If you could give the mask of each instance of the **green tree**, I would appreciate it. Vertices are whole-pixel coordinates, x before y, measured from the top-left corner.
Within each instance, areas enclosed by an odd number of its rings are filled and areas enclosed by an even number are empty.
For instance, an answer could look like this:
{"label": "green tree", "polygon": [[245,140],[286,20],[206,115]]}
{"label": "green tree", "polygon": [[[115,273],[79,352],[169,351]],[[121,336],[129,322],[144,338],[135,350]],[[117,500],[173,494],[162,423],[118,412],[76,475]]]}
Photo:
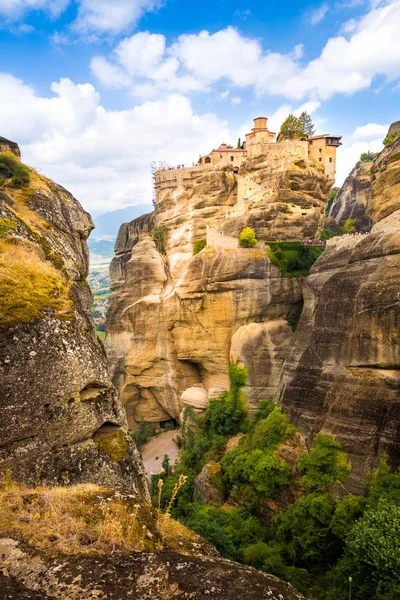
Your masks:
{"label": "green tree", "polygon": [[315,129],[310,115],[305,111],[303,111],[300,115],[299,119],[301,122],[303,126],[303,133],[308,137],[312,137],[310,136],[314,135]]}
{"label": "green tree", "polygon": [[241,232],[239,236],[239,243],[240,247],[249,248],[251,248],[255,246],[258,242],[253,229],[249,227],[245,227]]}
{"label": "green tree", "polygon": [[241,139],[239,136],[237,143],[237,149],[241,149]]}
{"label": "green tree", "polygon": [[356,219],[355,219],[350,218],[346,219],[342,226],[339,227],[339,232],[343,234],[347,234],[355,232],[356,229],[355,225],[356,223]]}
{"label": "green tree", "polygon": [[168,454],[165,454],[162,463],[162,467],[165,472],[167,476],[171,474],[172,470],[171,463],[170,465],[170,460]]}
{"label": "green tree", "polygon": [[303,124],[301,120],[293,115],[294,114],[289,114],[288,116],[282,124],[278,136],[278,141],[298,139],[302,138],[306,135],[304,131]]}
{"label": "green tree", "polygon": [[341,449],[341,445],[331,436],[318,433],[313,442],[312,448],[309,454],[305,453],[300,457],[299,466],[302,473],[301,484],[303,488],[310,492],[324,492],[328,490],[329,485],[337,481],[345,483],[351,471],[351,466],[348,460],[345,452]]}

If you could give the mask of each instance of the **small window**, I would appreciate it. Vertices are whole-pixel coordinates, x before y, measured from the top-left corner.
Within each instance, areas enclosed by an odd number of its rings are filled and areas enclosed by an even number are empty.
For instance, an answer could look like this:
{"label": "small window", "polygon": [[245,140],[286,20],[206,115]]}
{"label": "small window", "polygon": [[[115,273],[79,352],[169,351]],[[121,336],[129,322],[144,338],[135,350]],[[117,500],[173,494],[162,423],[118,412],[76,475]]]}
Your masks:
{"label": "small window", "polygon": [[312,145],[313,143],[313,141],[311,140],[309,140],[309,144]]}
{"label": "small window", "polygon": [[330,157],[329,160],[330,164],[332,161],[332,157]]}
{"label": "small window", "polygon": [[234,156],[231,156],[230,159],[232,161],[234,161]]}
{"label": "small window", "polygon": [[322,152],[322,148],[320,148],[319,150],[320,154]]}
{"label": "small window", "polygon": [[320,162],[322,162],[322,158],[320,156],[319,161]]}

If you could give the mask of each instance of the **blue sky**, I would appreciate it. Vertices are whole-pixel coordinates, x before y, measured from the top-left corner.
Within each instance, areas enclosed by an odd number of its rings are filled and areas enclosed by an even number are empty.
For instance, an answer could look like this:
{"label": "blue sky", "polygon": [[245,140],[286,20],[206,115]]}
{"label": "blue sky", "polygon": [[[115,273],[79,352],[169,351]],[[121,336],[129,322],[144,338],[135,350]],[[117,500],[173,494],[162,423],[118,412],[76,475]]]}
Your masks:
{"label": "blue sky", "polygon": [[271,130],[276,131],[288,113],[306,108],[311,113],[318,131],[343,135],[343,147],[339,150],[337,183],[341,183],[362,150],[379,150],[388,124],[400,118],[398,110],[400,95],[400,1],[339,0],[335,2],[317,2],[204,0],[200,2],[173,0],[0,0],[0,134],[20,143],[25,161],[69,188],[94,215],[128,205],[148,202],[151,198],[149,160],[165,160],[171,163],[190,163],[223,141],[233,143],[249,129],[253,116],[268,115]]}

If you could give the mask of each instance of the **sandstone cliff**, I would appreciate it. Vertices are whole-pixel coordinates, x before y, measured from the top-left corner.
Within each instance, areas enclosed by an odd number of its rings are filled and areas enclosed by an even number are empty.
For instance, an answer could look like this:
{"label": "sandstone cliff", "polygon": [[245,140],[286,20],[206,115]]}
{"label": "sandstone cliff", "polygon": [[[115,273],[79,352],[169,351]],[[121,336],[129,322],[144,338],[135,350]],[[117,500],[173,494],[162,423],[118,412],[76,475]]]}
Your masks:
{"label": "sandstone cliff", "polygon": [[[148,495],[140,457],[128,433],[125,414],[110,380],[105,353],[97,338],[90,313],[92,296],[86,280],[89,259],[86,240],[93,227],[91,218],[68,191],[32,170],[20,166],[18,145],[0,138],[0,150],[9,152],[0,156],[0,287],[0,470],[11,470],[13,479],[34,485],[39,482],[58,484],[88,481],[125,487],[145,499]],[[18,186],[12,172],[23,174],[24,184]]]}
{"label": "sandstone cliff", "polygon": [[[262,155],[245,161],[239,169],[225,167],[218,170],[207,165],[178,171],[160,172],[156,178],[157,214],[145,216],[121,227],[116,245],[116,255],[110,269],[112,291],[106,329],[106,350],[112,366],[114,383],[119,390],[132,428],[140,419],[157,422],[172,419],[178,420],[184,404],[191,404],[198,413],[206,407],[208,400],[228,388],[227,368],[230,358],[247,366],[250,372],[246,392],[250,405],[254,407],[260,399],[273,396],[293,332],[285,318],[300,310],[302,299],[300,282],[284,275],[266,256],[264,242],[276,240],[300,240],[318,237],[323,224],[326,195],[331,184],[320,166],[290,155],[288,144],[287,154],[271,164]],[[249,224],[254,230],[260,243],[255,249],[238,248],[237,241],[240,231]],[[194,243],[200,240],[209,241],[204,249],[193,257]],[[155,223],[164,240],[154,241],[150,233]]]}
{"label": "sandstone cliff", "polygon": [[347,218],[356,219],[355,226],[357,231],[362,232],[370,231],[373,224],[372,220],[366,213],[371,194],[371,170],[373,163],[363,163],[360,167],[355,167],[348,176],[333,201],[327,217],[333,217],[338,225],[342,225]]}
{"label": "sandstone cliff", "polygon": [[303,287],[305,304],[302,316],[286,361],[278,394],[292,421],[309,440],[320,431],[333,434],[349,454],[353,464],[351,485],[354,491],[362,491],[366,468],[376,466],[379,452],[386,451],[393,466],[400,465],[400,355],[398,337],[400,310],[400,286],[398,277],[400,266],[400,139],[398,138],[384,149],[372,167],[372,193],[368,201],[367,214],[375,223],[370,235],[329,242],[326,252],[315,264]]}

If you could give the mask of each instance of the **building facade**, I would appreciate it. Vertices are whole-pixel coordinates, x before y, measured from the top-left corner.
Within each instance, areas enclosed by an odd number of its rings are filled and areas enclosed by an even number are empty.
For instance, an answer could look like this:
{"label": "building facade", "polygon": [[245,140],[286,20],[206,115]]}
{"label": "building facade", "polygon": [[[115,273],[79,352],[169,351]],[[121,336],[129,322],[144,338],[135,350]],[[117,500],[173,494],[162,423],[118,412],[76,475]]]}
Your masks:
{"label": "building facade", "polygon": [[[334,179],[336,170],[336,148],[341,145],[341,136],[326,134],[318,135],[302,140],[286,140],[279,142],[275,142],[276,134],[268,129],[267,118],[258,116],[254,120],[254,126],[250,133],[246,134],[246,140],[240,148],[229,147],[224,143],[217,148],[212,150],[208,155],[201,157],[201,163],[216,166],[222,166],[231,165],[237,167],[248,157],[263,155],[273,160],[282,155],[295,154],[302,158],[307,158],[317,163],[321,163],[328,178]],[[293,153],[289,152],[293,145]]]}

